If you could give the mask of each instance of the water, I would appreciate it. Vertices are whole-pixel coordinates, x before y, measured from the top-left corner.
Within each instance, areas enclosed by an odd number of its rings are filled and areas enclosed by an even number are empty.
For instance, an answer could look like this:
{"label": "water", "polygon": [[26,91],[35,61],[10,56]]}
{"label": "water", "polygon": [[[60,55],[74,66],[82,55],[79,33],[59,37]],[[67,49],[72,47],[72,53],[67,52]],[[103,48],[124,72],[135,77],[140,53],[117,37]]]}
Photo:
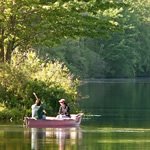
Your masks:
{"label": "water", "polygon": [[0,125],[0,150],[64,150],[150,150],[150,99],[150,79],[143,80],[100,80],[86,83],[81,86],[80,90],[85,99],[80,100],[80,105],[86,113],[79,128],[27,128],[21,125],[15,124],[8,124]]}
{"label": "water", "polygon": [[25,128],[21,126],[18,125],[14,126],[9,125],[7,126],[0,126],[0,149],[3,150],[48,150],[52,149],[53,150],[121,150],[119,149],[126,150],[149,150],[150,148],[150,129],[138,128],[124,128],[106,127],[82,126],[79,128],[47,128],[43,129],[39,128],[40,129],[34,128]]}
{"label": "water", "polygon": [[21,125],[6,125],[2,126],[1,124],[0,129],[0,150],[47,150],[51,149],[55,150],[76,149],[81,149],[80,146],[81,142],[80,141],[82,138],[82,132],[80,128],[28,128],[24,127]]}
{"label": "water", "polygon": [[139,80],[100,80],[87,83],[82,85],[80,89],[81,92],[84,97],[85,98],[81,100],[80,105],[84,111],[84,112],[89,113],[88,114],[86,118],[88,121],[89,119],[91,124],[94,124],[100,126],[104,126],[125,127],[150,127],[150,91],[150,79],[143,79]]}

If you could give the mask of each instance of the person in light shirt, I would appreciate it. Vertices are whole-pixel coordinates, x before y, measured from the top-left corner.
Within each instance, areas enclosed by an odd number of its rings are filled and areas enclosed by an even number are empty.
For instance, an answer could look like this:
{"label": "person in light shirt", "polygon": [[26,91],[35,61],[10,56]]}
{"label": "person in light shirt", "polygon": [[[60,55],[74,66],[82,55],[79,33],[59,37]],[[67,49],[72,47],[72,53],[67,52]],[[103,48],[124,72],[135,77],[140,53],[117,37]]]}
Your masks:
{"label": "person in light shirt", "polygon": [[32,112],[32,118],[37,119],[44,119],[47,117],[45,115],[46,113],[42,105],[41,106],[41,102],[40,99],[36,99],[35,103],[31,106]]}

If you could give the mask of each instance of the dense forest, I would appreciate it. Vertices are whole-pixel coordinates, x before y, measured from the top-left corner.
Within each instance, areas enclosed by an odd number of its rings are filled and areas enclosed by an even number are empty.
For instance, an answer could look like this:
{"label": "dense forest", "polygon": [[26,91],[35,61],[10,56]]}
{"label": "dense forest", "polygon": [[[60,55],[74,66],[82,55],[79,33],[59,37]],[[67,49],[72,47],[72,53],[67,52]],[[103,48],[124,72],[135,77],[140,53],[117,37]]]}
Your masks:
{"label": "dense forest", "polygon": [[40,49],[40,51],[45,52],[49,55],[51,59],[59,59],[65,63],[73,73],[83,78],[115,78],[146,77],[150,77],[150,2],[147,0],[140,1],[136,0],[131,0],[124,6],[119,9],[123,9],[120,18],[117,18],[117,22],[123,27],[117,31],[110,31],[106,37],[103,37],[101,33],[97,38],[85,37],[81,37],[76,40],[66,40],[63,44],[56,47],[44,49]]}
{"label": "dense forest", "polygon": [[0,7],[0,105],[7,108],[7,115],[6,114],[6,110],[4,116],[10,116],[12,115],[11,109],[17,114],[16,110],[22,110],[23,115],[29,112],[34,99],[33,92],[36,92],[46,106],[47,111],[51,114],[56,114],[58,107],[58,99],[64,97],[68,100],[74,111],[78,111],[77,107],[75,107],[75,103],[78,98],[78,88],[80,77],[81,79],[90,78],[111,78],[134,77],[149,77],[150,69],[150,4],[149,0],[94,0],[1,0]]}

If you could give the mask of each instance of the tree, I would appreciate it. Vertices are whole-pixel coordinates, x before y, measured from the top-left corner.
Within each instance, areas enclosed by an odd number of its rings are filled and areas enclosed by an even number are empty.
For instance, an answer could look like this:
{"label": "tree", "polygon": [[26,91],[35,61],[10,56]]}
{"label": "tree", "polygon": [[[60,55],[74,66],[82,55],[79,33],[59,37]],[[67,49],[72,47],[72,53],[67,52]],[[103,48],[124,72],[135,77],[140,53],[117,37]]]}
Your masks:
{"label": "tree", "polygon": [[[110,38],[105,40],[100,38],[98,40],[98,44],[96,44],[97,40],[98,39],[93,39],[89,41],[87,45],[89,49],[98,53],[103,59],[105,63],[105,69],[104,73],[106,77],[128,77],[145,76],[149,76],[150,70],[150,45],[149,41],[150,37],[150,28],[149,24],[150,18],[149,12],[150,8],[150,1],[146,0],[142,1],[143,0],[129,0],[128,5],[129,3],[129,6],[123,14],[124,18],[124,20],[118,20],[118,22],[123,22],[119,24],[124,24],[124,28],[125,27],[123,32],[118,32],[111,34]],[[95,47],[92,46],[95,44]],[[102,46],[103,48],[100,47]]]}
{"label": "tree", "polygon": [[38,0],[1,0],[0,7],[0,62],[10,62],[12,53],[15,49],[19,49],[20,51],[24,51],[31,47],[47,46],[50,47],[60,42],[65,39],[71,38],[75,38],[83,36],[93,37],[98,36],[106,36],[109,32],[114,31],[116,27],[120,27],[116,20],[122,15],[119,14],[123,11],[124,3],[116,3],[112,1],[103,0],[99,1],[93,0],[87,1],[83,0],[79,1],[71,0],[54,0],[50,1]]}

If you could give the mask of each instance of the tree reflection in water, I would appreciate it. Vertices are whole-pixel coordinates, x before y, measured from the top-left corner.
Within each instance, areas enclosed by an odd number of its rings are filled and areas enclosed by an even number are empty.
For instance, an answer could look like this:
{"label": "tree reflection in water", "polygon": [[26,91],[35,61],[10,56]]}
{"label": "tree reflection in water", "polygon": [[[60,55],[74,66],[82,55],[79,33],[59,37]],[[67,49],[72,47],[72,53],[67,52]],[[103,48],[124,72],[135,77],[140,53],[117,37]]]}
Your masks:
{"label": "tree reflection in water", "polygon": [[78,128],[32,128],[30,129],[31,133],[31,149],[34,150],[44,150],[46,148],[52,148],[53,146],[53,149],[65,150],[67,148],[74,146],[74,149],[79,149],[80,143],[81,145],[82,134],[81,130],[78,126]]}
{"label": "tree reflection in water", "polygon": [[42,144],[44,141],[42,140],[44,140],[46,136],[45,129],[41,128],[31,128],[31,149],[34,150],[40,150],[42,146]]}

